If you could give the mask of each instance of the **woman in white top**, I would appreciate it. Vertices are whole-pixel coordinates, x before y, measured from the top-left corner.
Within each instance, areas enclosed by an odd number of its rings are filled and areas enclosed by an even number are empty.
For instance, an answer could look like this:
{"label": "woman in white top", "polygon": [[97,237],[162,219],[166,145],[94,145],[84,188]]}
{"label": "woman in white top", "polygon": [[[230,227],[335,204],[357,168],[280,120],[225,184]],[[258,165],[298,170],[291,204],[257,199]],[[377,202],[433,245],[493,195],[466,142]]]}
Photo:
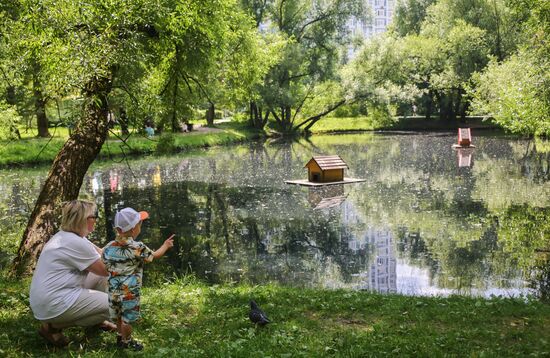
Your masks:
{"label": "woman in white top", "polygon": [[61,230],[49,239],[41,253],[32,280],[30,291],[30,305],[35,317],[42,322],[38,333],[51,343],[57,346],[67,346],[68,342],[61,329],[72,326],[91,326],[98,325],[104,330],[116,330],[116,325],[108,321],[109,315],[108,309],[107,280],[108,273],[101,259],[101,250],[85,237],[94,230],[97,216],[95,203],[81,200],[74,200],[65,204],[62,209]]}

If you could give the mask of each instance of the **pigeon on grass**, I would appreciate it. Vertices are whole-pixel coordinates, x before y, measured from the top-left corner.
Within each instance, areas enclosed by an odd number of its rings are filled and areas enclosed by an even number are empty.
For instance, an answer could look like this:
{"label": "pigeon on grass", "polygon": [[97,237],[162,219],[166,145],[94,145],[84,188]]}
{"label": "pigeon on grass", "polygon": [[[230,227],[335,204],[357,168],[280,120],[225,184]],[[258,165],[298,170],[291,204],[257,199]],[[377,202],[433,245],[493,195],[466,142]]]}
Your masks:
{"label": "pigeon on grass", "polygon": [[265,313],[258,307],[257,303],[253,300],[252,301],[251,299],[250,304],[251,309],[249,313],[249,317],[250,321],[257,325],[262,326],[263,326],[271,322],[267,317]]}

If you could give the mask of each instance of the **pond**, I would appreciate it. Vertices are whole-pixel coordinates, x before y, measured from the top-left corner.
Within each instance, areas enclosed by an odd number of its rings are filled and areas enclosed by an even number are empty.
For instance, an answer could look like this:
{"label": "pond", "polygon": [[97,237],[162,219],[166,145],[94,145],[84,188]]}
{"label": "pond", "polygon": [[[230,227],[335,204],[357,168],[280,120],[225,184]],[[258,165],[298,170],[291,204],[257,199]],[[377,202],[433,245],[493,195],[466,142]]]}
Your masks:
{"label": "pond", "polygon": [[[126,206],[148,211],[151,217],[144,225],[140,239],[155,249],[172,233],[176,234],[175,247],[162,261],[147,268],[148,278],[192,274],[211,283],[246,282],[257,284],[272,282],[303,287],[344,288],[410,295],[434,295],[513,296],[530,295],[545,296],[548,292],[550,272],[547,255],[550,230],[550,152],[548,143],[509,138],[489,133],[474,133],[474,150],[452,150],[456,133],[385,134],[364,133],[315,136],[293,142],[258,142],[166,157],[152,157],[120,163],[102,163],[92,166],[81,191],[99,204],[101,219],[92,239],[101,245],[114,237],[111,221],[115,211]],[[0,231],[16,245],[48,169],[0,171]],[[305,165],[313,155],[338,154],[348,164],[345,177],[362,178],[364,182],[315,188],[284,184],[284,180],[308,178]]]}

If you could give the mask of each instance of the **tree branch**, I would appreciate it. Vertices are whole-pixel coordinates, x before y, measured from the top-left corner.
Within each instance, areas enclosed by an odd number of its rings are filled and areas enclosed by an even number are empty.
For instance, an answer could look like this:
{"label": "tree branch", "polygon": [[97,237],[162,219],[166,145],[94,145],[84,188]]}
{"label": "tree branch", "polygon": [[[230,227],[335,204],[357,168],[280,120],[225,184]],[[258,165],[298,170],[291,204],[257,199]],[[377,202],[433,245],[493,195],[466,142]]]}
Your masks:
{"label": "tree branch", "polygon": [[274,110],[271,110],[271,114],[272,113],[274,117],[277,122],[277,123],[281,124],[282,122],[281,120]]}
{"label": "tree branch", "polygon": [[310,73],[306,73],[295,75],[289,77],[288,80],[289,81],[299,78],[307,76],[312,75],[311,71]]}
{"label": "tree branch", "polygon": [[307,130],[321,118],[326,115],[330,113],[347,102],[343,99],[327,109],[321,113],[318,114],[314,116],[310,117],[293,128],[297,129],[306,124],[308,124],[305,129]]}
{"label": "tree branch", "polygon": [[309,96],[309,95],[313,89],[313,86],[310,86],[306,94],[295,111],[295,112],[292,119],[292,123],[294,123],[296,116],[303,106],[305,102]]}
{"label": "tree branch", "polygon": [[283,31],[284,27],[283,16],[283,6],[285,2],[285,0],[281,0],[279,8],[279,30],[282,31]]}
{"label": "tree branch", "polygon": [[211,105],[215,105],[214,104],[210,98],[208,94],[200,82],[196,79],[188,75],[185,76],[194,82],[199,86],[199,88],[203,93],[207,99],[207,100]]}
{"label": "tree branch", "polygon": [[298,32],[298,37],[297,35],[298,43],[301,38],[302,38],[305,31],[306,27],[310,26],[316,23],[324,20],[334,15],[329,12],[321,15],[318,17],[304,24]]}

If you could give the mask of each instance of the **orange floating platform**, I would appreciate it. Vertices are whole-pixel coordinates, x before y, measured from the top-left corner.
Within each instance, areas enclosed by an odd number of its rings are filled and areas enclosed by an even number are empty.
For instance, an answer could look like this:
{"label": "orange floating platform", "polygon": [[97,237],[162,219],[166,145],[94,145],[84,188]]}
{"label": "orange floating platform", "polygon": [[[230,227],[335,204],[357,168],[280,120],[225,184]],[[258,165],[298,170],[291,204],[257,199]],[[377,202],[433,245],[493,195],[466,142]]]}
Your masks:
{"label": "orange floating platform", "polygon": [[457,144],[453,144],[451,147],[454,149],[462,149],[475,148],[475,146],[473,145],[466,146],[462,146]]}
{"label": "orange floating platform", "polygon": [[470,128],[458,128],[458,144],[454,144],[453,143],[452,148],[456,149],[461,148],[475,148],[475,146],[471,143],[472,141],[471,132]]}

